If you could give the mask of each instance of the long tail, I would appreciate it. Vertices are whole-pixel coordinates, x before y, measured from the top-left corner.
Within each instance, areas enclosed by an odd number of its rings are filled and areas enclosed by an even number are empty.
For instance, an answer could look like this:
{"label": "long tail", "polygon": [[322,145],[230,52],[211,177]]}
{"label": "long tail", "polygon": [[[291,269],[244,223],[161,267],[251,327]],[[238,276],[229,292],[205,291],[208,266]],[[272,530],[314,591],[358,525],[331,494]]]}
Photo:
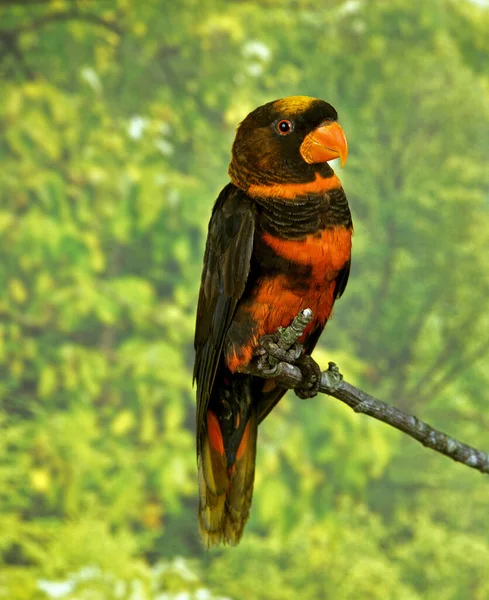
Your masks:
{"label": "long tail", "polygon": [[215,546],[222,542],[231,545],[238,545],[249,515],[252,499],[255,464],[258,421],[257,412],[251,397],[251,377],[228,372],[217,380],[198,441],[199,505],[199,524],[201,537],[204,545],[208,547]]}

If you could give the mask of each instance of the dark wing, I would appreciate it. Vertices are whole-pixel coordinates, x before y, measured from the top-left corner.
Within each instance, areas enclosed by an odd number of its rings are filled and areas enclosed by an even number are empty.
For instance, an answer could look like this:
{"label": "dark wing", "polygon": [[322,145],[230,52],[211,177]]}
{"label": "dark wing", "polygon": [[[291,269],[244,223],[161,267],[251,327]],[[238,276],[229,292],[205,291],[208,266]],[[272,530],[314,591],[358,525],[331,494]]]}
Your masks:
{"label": "dark wing", "polygon": [[215,204],[209,225],[197,312],[194,346],[196,353],[194,369],[194,379],[197,383],[197,432],[201,431],[225,337],[235,311],[238,302],[244,291],[250,268],[250,261],[253,245],[255,222],[255,214],[253,202],[240,190],[229,183],[221,192]]}
{"label": "dark wing", "polygon": [[334,295],[335,295],[335,300],[341,297],[345,290],[349,278],[351,261],[348,261],[341,270],[340,270],[336,279],[336,283]]}

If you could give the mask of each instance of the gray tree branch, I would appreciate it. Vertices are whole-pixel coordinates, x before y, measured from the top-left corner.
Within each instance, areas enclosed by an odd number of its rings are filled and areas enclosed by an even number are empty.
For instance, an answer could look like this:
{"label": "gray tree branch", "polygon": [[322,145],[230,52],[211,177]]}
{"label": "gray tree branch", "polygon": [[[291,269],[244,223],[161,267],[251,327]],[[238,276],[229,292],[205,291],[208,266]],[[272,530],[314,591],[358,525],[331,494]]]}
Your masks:
{"label": "gray tree branch", "polygon": [[[483,473],[489,473],[489,454],[468,445],[434,428],[417,418],[366,393],[345,381],[334,363],[329,363],[329,368],[322,372],[318,391],[333,397],[350,406],[355,412],[362,413],[381,421],[405,433],[425,446],[469,467],[476,469]],[[259,357],[253,361],[246,370],[247,373],[266,378],[272,378],[283,387],[290,389],[300,388],[304,383],[302,372],[292,361],[281,360],[290,348],[296,344],[313,315],[309,309],[304,309],[294,320],[291,326],[277,332],[275,342],[266,341],[257,353]],[[295,352],[290,352],[291,358]]]}

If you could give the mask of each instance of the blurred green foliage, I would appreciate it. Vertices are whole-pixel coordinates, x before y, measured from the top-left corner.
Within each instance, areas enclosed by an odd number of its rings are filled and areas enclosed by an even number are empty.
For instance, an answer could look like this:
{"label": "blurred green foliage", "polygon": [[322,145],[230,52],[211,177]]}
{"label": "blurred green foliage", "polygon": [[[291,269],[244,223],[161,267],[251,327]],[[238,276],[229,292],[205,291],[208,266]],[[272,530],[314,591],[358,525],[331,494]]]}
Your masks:
{"label": "blurred green foliage", "polygon": [[486,449],[489,330],[489,168],[489,10],[467,0],[412,1],[318,0],[144,0],[2,2],[0,23],[0,600],[99,600],[324,599],[482,600],[489,597],[488,480],[417,445],[411,440],[324,397],[303,403],[290,394],[261,426],[254,505],[244,538],[239,548],[203,552],[197,534],[194,438],[194,397],[191,385],[193,323],[207,223],[213,201],[227,181],[226,170],[235,126],[254,106],[285,95],[306,94],[326,99],[336,107],[350,143],[350,159],[341,177],[352,206],[355,228],[353,275],[315,356],[323,364],[334,358],[350,381],[415,413],[459,438]]}

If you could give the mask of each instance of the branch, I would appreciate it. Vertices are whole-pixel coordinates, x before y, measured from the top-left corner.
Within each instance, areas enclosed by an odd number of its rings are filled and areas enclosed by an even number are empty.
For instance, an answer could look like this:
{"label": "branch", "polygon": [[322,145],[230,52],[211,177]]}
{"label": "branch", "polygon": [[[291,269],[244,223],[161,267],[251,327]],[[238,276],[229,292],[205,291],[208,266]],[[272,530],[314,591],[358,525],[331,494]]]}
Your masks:
{"label": "branch", "polygon": [[19,36],[26,32],[35,31],[47,24],[56,22],[71,21],[80,21],[89,23],[93,25],[100,26],[121,37],[122,32],[118,25],[107,20],[95,14],[82,12],[75,8],[68,11],[50,13],[33,20],[29,24],[13,29],[0,29],[0,59],[5,55],[11,54],[18,62],[22,67],[27,78],[32,80],[36,76],[27,63],[20,49],[19,42]]}
{"label": "branch", "polygon": [[34,79],[34,73],[27,64],[21,51],[19,46],[18,39],[15,35],[5,32],[0,31],[0,56],[4,56],[11,54],[18,62],[21,66],[27,79],[31,80]]}
{"label": "branch", "polygon": [[[19,7],[19,3],[18,0],[0,0],[0,7],[5,6],[9,7],[10,6],[15,7]],[[36,4],[40,4],[49,5],[50,1],[51,0],[22,0],[22,5]]]}
{"label": "branch", "polygon": [[475,364],[479,360],[485,356],[489,350],[489,339],[480,344],[473,352],[468,352],[453,364],[438,381],[433,384],[431,388],[423,395],[425,396],[430,395],[435,396],[440,393],[443,389],[458,377],[464,371]]}
{"label": "branch", "polygon": [[[318,391],[333,397],[348,405],[356,412],[362,413],[381,421],[405,433],[425,446],[483,473],[489,473],[489,454],[465,444],[425,423],[419,419],[366,393],[345,381],[334,363],[330,362],[328,370],[322,372]],[[272,336],[268,336],[256,353],[260,356],[247,367],[246,372],[264,378],[273,378],[280,386],[290,389],[304,387],[304,378],[300,368],[291,362],[277,361],[277,356],[282,357],[287,350],[296,344],[313,316],[313,312],[306,308],[294,320],[290,327],[282,329]],[[269,337],[275,337],[275,341],[271,342]]]}
{"label": "branch", "polygon": [[34,20],[31,23],[20,30],[21,32],[38,29],[46,24],[58,21],[82,21],[103,27],[120,36],[121,35],[121,31],[118,25],[107,20],[95,14],[83,12],[75,9],[67,12],[57,12],[49,14]]}
{"label": "branch", "polygon": [[81,11],[77,9],[73,9],[68,11],[61,11],[50,13],[33,20],[27,24],[11,30],[0,30],[0,35],[17,36],[25,32],[34,31],[50,23],[68,21],[80,21],[103,27],[120,36],[122,32],[118,25],[103,18],[95,14]]}

